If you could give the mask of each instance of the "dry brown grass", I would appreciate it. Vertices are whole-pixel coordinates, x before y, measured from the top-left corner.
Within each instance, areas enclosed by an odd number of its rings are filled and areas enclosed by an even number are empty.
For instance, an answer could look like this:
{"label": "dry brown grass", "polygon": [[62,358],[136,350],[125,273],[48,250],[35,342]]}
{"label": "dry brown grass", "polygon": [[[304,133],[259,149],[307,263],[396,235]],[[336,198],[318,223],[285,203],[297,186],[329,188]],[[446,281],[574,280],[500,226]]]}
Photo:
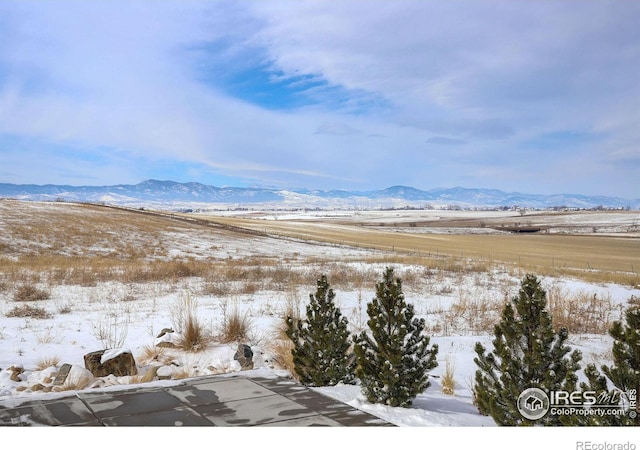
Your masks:
{"label": "dry brown grass", "polygon": [[23,304],[25,305],[16,306],[6,313],[7,317],[29,318],[40,319],[48,319],[54,316],[45,309],[40,307]]}
{"label": "dry brown grass", "polygon": [[500,318],[500,314],[507,299],[503,299],[481,295],[471,295],[468,293],[461,293],[448,310],[443,313],[447,329],[445,328],[447,334],[453,332],[468,334],[479,334],[491,332]]}
{"label": "dry brown grass", "polygon": [[598,294],[581,291],[572,293],[555,286],[547,291],[548,308],[553,320],[554,328],[566,327],[571,334],[580,334],[584,333],[595,334],[607,334],[613,322],[620,317],[621,309],[612,302],[610,294],[598,297]]}
{"label": "dry brown grass", "polygon": [[51,356],[49,357],[43,357],[37,360],[35,370],[38,371],[42,371],[50,367],[57,367],[60,363],[62,359],[58,356]]}
{"label": "dry brown grass", "polygon": [[94,377],[87,371],[78,371],[76,372],[72,369],[62,386],[54,386],[53,391],[60,391],[83,390],[89,387],[89,385],[95,381]]}
{"label": "dry brown grass", "polygon": [[455,365],[453,361],[450,357],[447,357],[445,365],[445,371],[441,378],[442,392],[447,395],[455,395]]}
{"label": "dry brown grass", "polygon": [[295,378],[295,366],[293,360],[293,356],[291,352],[293,348],[293,343],[288,339],[273,339],[267,348],[271,356],[270,362],[274,368],[281,370],[285,370],[292,374]]}
{"label": "dry brown grass", "polygon": [[176,345],[183,350],[191,352],[199,352],[205,350],[212,340],[210,333],[207,333],[204,327],[198,318],[198,307],[196,298],[192,295],[190,291],[186,291],[172,307],[170,312],[174,327],[180,336]]}
{"label": "dry brown grass", "polygon": [[166,347],[160,347],[153,345],[146,345],[141,348],[137,356],[137,360],[146,365],[150,365],[160,363],[164,365],[168,365],[172,363],[175,359],[173,355],[168,351]]}
{"label": "dry brown grass", "polygon": [[249,338],[252,327],[252,322],[247,312],[241,313],[237,306],[233,306],[230,311],[227,311],[226,304],[224,304],[223,311],[223,316],[220,333],[218,338],[221,343],[246,342]]}

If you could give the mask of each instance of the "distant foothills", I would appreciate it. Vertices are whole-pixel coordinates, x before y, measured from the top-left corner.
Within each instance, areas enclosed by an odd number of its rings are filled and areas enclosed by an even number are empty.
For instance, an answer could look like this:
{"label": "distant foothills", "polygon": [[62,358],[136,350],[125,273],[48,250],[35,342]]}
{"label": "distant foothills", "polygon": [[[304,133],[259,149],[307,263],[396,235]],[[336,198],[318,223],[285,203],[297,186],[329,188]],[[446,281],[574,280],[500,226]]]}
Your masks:
{"label": "distant foothills", "polygon": [[319,209],[371,208],[375,209],[404,208],[430,209],[451,208],[518,208],[549,209],[554,208],[639,210],[640,199],[625,199],[613,197],[568,194],[546,195],[505,192],[494,189],[478,189],[457,187],[422,190],[405,186],[395,186],[380,190],[364,191],[257,188],[231,187],[217,187],[194,182],[181,183],[172,181],[148,180],[134,185],[89,186],[41,185],[0,183],[0,198],[6,198],[36,201],[58,201],[103,203],[124,206],[176,209],[208,207],[212,208]]}

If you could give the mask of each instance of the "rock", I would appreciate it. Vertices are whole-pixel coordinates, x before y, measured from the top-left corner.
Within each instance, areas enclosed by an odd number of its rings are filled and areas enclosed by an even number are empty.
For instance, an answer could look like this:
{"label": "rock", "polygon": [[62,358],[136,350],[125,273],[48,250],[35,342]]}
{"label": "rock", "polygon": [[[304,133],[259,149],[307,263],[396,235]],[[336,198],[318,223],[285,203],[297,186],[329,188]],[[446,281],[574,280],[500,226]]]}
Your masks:
{"label": "rock", "polygon": [[62,365],[53,381],[53,385],[60,386],[64,384],[71,369],[71,364],[66,363]]}
{"label": "rock", "polygon": [[65,389],[81,390],[87,388],[88,385],[92,383],[95,379],[91,371],[79,365],[72,365],[71,368],[62,388]]}
{"label": "rock", "polygon": [[157,376],[158,366],[153,366],[148,369],[140,379],[140,383],[144,383],[153,381],[156,377]]}
{"label": "rock", "polygon": [[90,371],[94,377],[103,377],[112,374],[116,376],[130,376],[138,373],[134,357],[130,351],[120,350],[102,350],[89,353],[84,356],[85,365],[86,369]]}
{"label": "rock", "polygon": [[253,358],[253,352],[250,346],[243,344],[239,344],[237,351],[234,356],[234,360],[239,361],[242,370],[249,370],[253,369],[254,365],[252,358]]}
{"label": "rock", "polygon": [[45,388],[45,386],[39,383],[37,383],[31,387],[31,391],[35,392],[44,390]]}
{"label": "rock", "polygon": [[22,381],[19,376],[24,372],[24,368],[20,367],[12,366],[8,369],[12,372],[10,376],[10,379],[15,382],[20,382]]}
{"label": "rock", "polygon": [[164,336],[165,334],[170,333],[174,333],[174,330],[170,328],[164,328],[158,335],[157,337],[158,339]]}
{"label": "rock", "polygon": [[176,348],[176,346],[173,342],[167,341],[161,341],[156,344],[156,347],[167,348]]}
{"label": "rock", "polygon": [[177,338],[175,335],[174,330],[169,328],[164,328],[157,337],[155,345],[158,347],[174,348],[177,347],[175,341]]}
{"label": "rock", "polygon": [[174,374],[174,368],[170,366],[162,366],[157,369],[156,374],[159,380],[170,380]]}

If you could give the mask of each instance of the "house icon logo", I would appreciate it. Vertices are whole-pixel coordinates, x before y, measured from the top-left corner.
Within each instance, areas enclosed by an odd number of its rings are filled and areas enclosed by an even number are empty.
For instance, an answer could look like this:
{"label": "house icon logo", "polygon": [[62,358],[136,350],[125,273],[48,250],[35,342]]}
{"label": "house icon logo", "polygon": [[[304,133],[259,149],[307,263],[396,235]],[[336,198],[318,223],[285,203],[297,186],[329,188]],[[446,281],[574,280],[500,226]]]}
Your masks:
{"label": "house icon logo", "polygon": [[530,420],[537,420],[545,416],[549,410],[549,406],[550,404],[548,396],[544,391],[538,388],[528,388],[519,395],[517,403],[518,410],[523,417]]}

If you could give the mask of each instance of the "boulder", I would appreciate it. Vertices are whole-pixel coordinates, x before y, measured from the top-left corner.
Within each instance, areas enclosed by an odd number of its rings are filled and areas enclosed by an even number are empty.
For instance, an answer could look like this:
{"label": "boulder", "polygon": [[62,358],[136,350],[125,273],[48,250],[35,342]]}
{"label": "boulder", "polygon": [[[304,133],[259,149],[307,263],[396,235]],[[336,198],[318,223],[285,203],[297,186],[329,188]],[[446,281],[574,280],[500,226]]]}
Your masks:
{"label": "boulder", "polygon": [[250,346],[243,344],[239,344],[236,352],[233,359],[239,362],[242,370],[249,370],[253,369],[254,365],[252,358],[253,358],[253,352]]}
{"label": "boulder", "polygon": [[116,376],[126,376],[137,375],[138,372],[133,354],[129,350],[114,349],[106,350],[95,351],[84,355],[85,368],[91,372],[94,377],[103,377],[112,374]]}

